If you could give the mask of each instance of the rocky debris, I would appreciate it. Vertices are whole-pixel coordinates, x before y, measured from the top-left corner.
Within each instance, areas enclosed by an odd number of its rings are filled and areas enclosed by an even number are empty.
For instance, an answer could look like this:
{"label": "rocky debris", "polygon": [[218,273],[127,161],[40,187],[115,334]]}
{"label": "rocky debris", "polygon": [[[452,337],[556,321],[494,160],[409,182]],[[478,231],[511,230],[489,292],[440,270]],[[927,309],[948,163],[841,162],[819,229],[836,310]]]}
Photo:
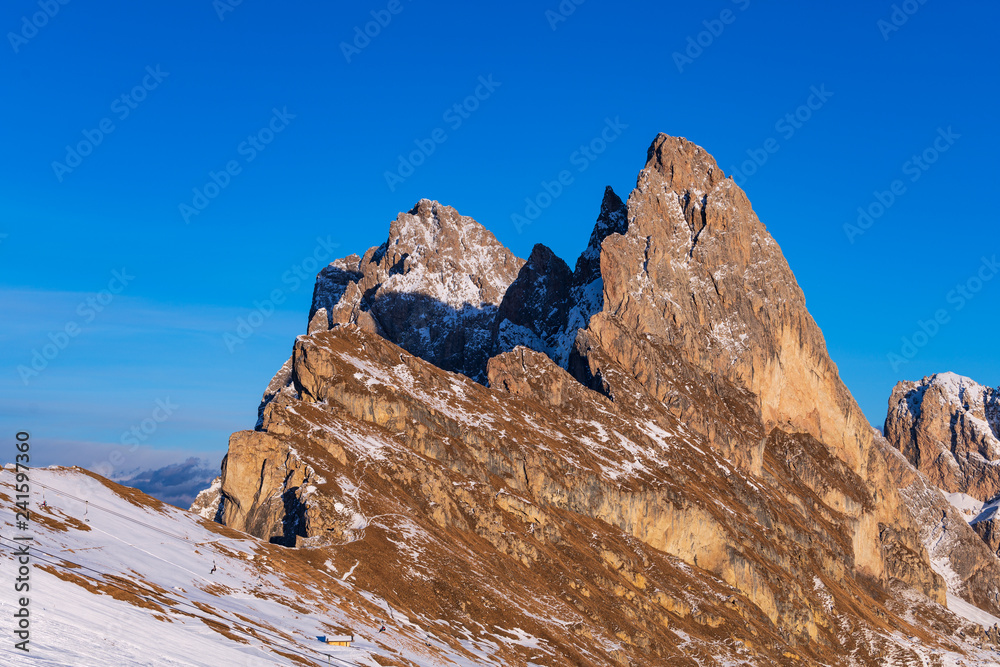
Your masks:
{"label": "rocky debris", "polygon": [[1000,617],[1000,559],[995,557],[996,547],[988,547],[958,509],[954,507],[938,489],[876,430],[875,440],[887,462],[889,475],[902,494],[906,507],[921,528],[921,540],[926,547],[936,572],[944,578],[948,592]]}
{"label": "rocky debris", "polygon": [[968,378],[951,373],[939,373],[915,382],[899,382],[892,392],[884,428],[885,438],[936,486],[947,492],[960,492],[982,501],[989,501],[1000,493],[1000,390],[985,387]]}
{"label": "rocky debris", "polygon": [[447,370],[461,373],[478,380],[484,380],[497,307],[524,263],[495,239],[494,235],[477,222],[438,202],[422,199],[409,213],[401,213],[391,225],[388,241],[359,258],[356,254],[338,261],[322,270],[317,280],[310,317],[310,332],[322,328],[315,318],[321,308],[327,311],[329,327],[353,322],[396,343],[400,347]]}
{"label": "rocky debris", "polygon": [[[536,622],[504,601],[523,592],[528,599],[569,601],[577,619],[551,640],[576,664],[691,664],[680,647],[707,641],[721,657],[719,637],[733,637],[740,648],[726,657],[765,665],[797,660],[835,664],[882,664],[884,638],[902,633],[930,645],[943,637],[910,624],[887,592],[900,582],[930,604],[946,602],[946,581],[933,568],[922,529],[890,474],[891,467],[831,360],[788,265],[741,191],[704,150],[685,140],[658,135],[626,205],[608,190],[590,243],[573,270],[541,245],[522,263],[472,220],[426,199],[393,223],[388,242],[337,268],[362,275],[355,281],[324,277],[335,297],[314,298],[309,334],[297,338],[285,383],[263,403],[258,431],[233,434],[223,476],[226,524],[286,544],[357,549],[387,565],[368,585],[397,607],[513,628]],[[971,574],[962,581],[968,591],[979,586]],[[324,308],[332,329],[321,330]]]}

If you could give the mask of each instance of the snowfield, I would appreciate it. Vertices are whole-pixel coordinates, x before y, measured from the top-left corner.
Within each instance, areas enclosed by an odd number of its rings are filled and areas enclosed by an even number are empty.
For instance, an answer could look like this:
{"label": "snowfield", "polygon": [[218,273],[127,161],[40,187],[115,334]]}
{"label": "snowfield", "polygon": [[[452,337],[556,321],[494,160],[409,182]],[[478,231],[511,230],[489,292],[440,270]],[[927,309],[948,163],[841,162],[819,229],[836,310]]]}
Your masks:
{"label": "snowfield", "polygon": [[[382,600],[352,588],[349,571],[337,573],[303,562],[299,550],[287,550],[222,527],[192,513],[169,506],[76,469],[31,469],[31,520],[27,531],[14,528],[14,471],[9,466],[0,471],[2,570],[4,593],[0,598],[0,616],[3,620],[0,665],[87,667],[133,666],[182,667],[194,666],[361,665],[397,664],[400,656],[420,667],[484,664],[496,647],[487,641],[465,641],[462,647],[447,646],[420,630],[421,624],[385,607]],[[13,584],[17,573],[13,537],[32,534],[30,585],[30,653],[15,649],[13,614],[17,607]],[[326,647],[316,636],[354,633],[352,648]],[[393,616],[392,632],[378,633],[379,626]],[[514,641],[530,645],[539,640],[527,635]]]}

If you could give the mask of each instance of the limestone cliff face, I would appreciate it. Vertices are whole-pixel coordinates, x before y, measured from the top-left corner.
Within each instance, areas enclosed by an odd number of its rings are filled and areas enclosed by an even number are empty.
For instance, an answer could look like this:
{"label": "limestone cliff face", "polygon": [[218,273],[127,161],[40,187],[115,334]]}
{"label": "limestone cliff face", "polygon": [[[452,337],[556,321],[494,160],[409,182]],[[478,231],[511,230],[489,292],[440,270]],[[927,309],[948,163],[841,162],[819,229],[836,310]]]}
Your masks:
{"label": "limestone cliff face", "polygon": [[968,378],[951,373],[942,373],[924,378],[918,382],[901,382],[896,385],[890,398],[884,430],[887,440],[936,486],[947,492],[961,492],[983,501],[991,500],[1000,493],[1000,390],[985,387]]}
{"label": "limestone cliff face", "polygon": [[970,526],[981,539],[990,551],[1000,558],[1000,514],[998,514],[998,505],[1000,505],[1000,499],[996,499],[981,510],[981,512],[970,522]]}
{"label": "limestone cliff face", "polygon": [[[602,244],[600,260],[604,291],[604,312],[591,320],[584,346],[600,345],[624,371],[642,379],[644,385],[658,395],[657,357],[629,352],[643,336],[678,349],[684,359],[749,391],[765,428],[805,433],[821,442],[861,480],[876,503],[848,514],[857,565],[880,579],[892,574],[893,565],[886,562],[878,539],[882,526],[902,524],[907,535],[914,535],[915,525],[907,521],[896,489],[888,482],[865,419],[829,357],[823,336],[806,308],[804,297],[780,249],[754,213],[743,191],[719,169],[713,158],[699,147],[683,139],[659,135],[649,149],[646,164],[627,203],[627,231],[609,236]],[[584,375],[596,376],[602,370],[591,368]],[[920,552],[919,543],[906,546]]]}
{"label": "limestone cliff face", "polygon": [[646,164],[628,201],[628,231],[603,243],[600,268],[604,279],[604,310],[638,335],[652,335],[678,348],[695,363],[746,387],[756,396],[763,422],[809,433],[827,444],[854,470],[864,475],[872,443],[867,423],[828,356],[822,334],[806,309],[804,296],[778,246],[756,216],[744,192],[724,175],[708,152],[686,140],[660,134],[649,148]]}
{"label": "limestone cliff face", "polygon": [[[308,334],[297,338],[290,360],[267,389],[257,430],[233,434],[221,490],[225,523],[271,540],[315,549],[347,570],[354,555],[379,564],[364,585],[407,613],[482,627],[539,628],[539,614],[559,620],[547,631],[557,659],[521,656],[509,664],[885,664],[903,635],[943,646],[944,636],[906,620],[900,599],[945,603],[946,583],[932,567],[923,532],[889,474],[887,459],[835,369],[787,263],[742,193],[704,150],[685,140],[659,135],[627,204],[607,190],[591,239],[574,270],[541,245],[522,263],[479,226],[438,203],[423,201],[393,224],[387,244],[333,264],[319,275]],[[974,575],[964,572],[966,590],[979,590]]]}
{"label": "limestone cliff face", "polygon": [[[369,583],[397,609],[460,621],[467,615],[481,623],[499,616],[519,627],[535,627],[530,615],[504,602],[515,582],[529,582],[529,596],[581,619],[580,632],[557,640],[564,654],[618,645],[622,656],[586,659],[583,664],[690,664],[677,630],[721,656],[711,639],[717,632],[738,637],[754,664],[770,664],[789,652],[828,664],[841,651],[870,655],[873,665],[893,631],[924,632],[897,618],[875,582],[858,571],[852,539],[842,531],[854,514],[875,504],[860,478],[811,436],[764,429],[749,393],[676,357],[662,386],[676,401],[654,402],[640,383],[607,365],[609,382],[620,392],[614,400],[586,388],[544,354],[520,347],[489,360],[489,388],[441,370],[354,324],[299,338],[293,354],[293,384],[298,395],[281,391],[264,409],[264,430],[234,434],[224,469],[225,524],[280,543],[323,549],[347,570],[354,554],[383,564]],[[943,603],[942,581],[930,571],[926,553],[906,546],[919,538],[894,525],[871,537],[895,554],[896,574]],[[716,451],[721,441],[747,458],[738,464]],[[423,581],[435,582],[433,593],[411,597],[408,592]],[[870,642],[858,644],[862,627],[875,630]],[[685,419],[695,412],[703,416],[693,427]]]}

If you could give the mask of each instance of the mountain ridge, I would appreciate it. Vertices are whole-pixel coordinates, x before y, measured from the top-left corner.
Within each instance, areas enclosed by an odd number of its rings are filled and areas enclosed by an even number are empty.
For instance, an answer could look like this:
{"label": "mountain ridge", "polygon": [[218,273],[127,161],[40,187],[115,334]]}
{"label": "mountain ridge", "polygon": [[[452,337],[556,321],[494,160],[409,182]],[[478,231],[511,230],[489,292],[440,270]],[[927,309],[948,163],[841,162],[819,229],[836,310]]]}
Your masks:
{"label": "mountain ridge", "polygon": [[[234,433],[222,470],[220,512],[225,524],[288,546],[328,548],[370,540],[356,528],[359,516],[395,516],[381,531],[401,531],[436,555],[411,563],[405,546],[390,539],[368,547],[402,568],[378,589],[388,599],[446,617],[468,613],[470,601],[452,593],[402,601],[393,586],[410,587],[414,577],[443,584],[441,566],[457,559],[468,573],[496,567],[526,577],[545,599],[569,600],[584,616],[585,634],[551,638],[567,654],[594,648],[583,636],[605,636],[611,626],[627,660],[683,660],[682,641],[670,628],[682,622],[685,635],[706,643],[721,625],[745,647],[753,664],[787,660],[788,651],[815,659],[886,651],[893,631],[920,632],[888,607],[887,591],[902,586],[944,604],[950,589],[930,558],[921,528],[889,473],[890,461],[837,372],[791,270],[744,194],[701,147],[663,134],[655,138],[627,202],[607,188],[590,242],[573,269],[540,244],[525,261],[515,257],[478,223],[439,203],[423,200],[393,223],[387,243],[333,263],[319,275],[308,328],[266,392],[256,430]],[[729,591],[732,608],[692,617],[673,589],[680,574]],[[629,544],[630,559],[594,548],[578,531],[585,523],[601,543]],[[576,572],[587,572],[600,590],[572,585]],[[491,618],[489,595],[470,619]],[[485,244],[471,252],[463,237]],[[877,638],[859,642],[859,628]],[[515,584],[500,577],[497,592]],[[537,580],[538,567],[552,576]]]}

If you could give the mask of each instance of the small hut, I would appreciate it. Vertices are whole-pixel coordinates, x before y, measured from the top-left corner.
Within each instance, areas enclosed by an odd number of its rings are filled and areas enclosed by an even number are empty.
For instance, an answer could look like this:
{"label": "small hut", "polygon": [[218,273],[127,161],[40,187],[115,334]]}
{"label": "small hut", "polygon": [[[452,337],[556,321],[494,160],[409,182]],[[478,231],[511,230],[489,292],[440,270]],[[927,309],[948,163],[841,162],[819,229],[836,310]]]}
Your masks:
{"label": "small hut", "polygon": [[350,647],[352,642],[354,641],[354,636],[353,635],[331,636],[318,636],[317,638],[319,641],[328,645],[342,647]]}

